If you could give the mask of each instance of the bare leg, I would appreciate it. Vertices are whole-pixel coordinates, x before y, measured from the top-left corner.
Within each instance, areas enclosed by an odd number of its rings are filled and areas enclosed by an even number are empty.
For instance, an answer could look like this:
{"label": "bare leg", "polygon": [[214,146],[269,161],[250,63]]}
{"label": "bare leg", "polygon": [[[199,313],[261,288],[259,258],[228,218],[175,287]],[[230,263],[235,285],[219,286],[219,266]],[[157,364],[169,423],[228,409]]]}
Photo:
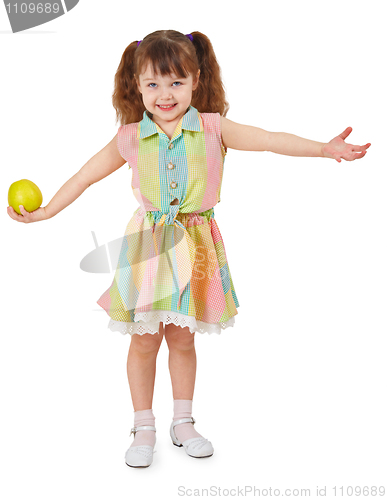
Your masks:
{"label": "bare leg", "polygon": [[194,338],[195,333],[191,334],[188,327],[182,328],[173,324],[167,324],[165,327],[165,337],[169,350],[169,369],[171,377],[173,395],[173,399],[179,399],[192,400],[193,398],[196,374],[196,367],[197,365]]}
{"label": "bare leg", "polygon": [[[196,374],[197,361],[194,340],[195,333],[191,334],[188,327],[183,328],[170,324],[165,326],[165,338],[169,348],[169,367],[172,384],[174,404],[174,421],[186,417],[191,417],[192,404]],[[192,422],[177,424],[174,429],[177,438],[182,442],[190,438],[197,438],[202,437],[194,428]]]}
{"label": "bare leg", "polygon": [[152,407],[156,368],[156,359],[164,334],[164,328],[161,322],[158,334],[146,334],[142,335],[134,334],[131,339],[127,362],[127,372],[134,411],[139,411],[153,408]]}

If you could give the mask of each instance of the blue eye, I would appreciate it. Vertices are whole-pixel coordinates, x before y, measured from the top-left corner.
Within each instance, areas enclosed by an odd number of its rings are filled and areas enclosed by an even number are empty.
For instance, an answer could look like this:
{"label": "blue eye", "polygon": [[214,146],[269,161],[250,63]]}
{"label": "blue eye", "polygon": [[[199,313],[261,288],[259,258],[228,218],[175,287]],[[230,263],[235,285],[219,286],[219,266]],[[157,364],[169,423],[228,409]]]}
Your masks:
{"label": "blue eye", "polygon": [[154,83],[150,83],[149,85],[151,88],[155,88],[151,86],[156,85],[154,86],[158,85]]}
{"label": "blue eye", "polygon": [[177,86],[180,86],[181,84],[181,82],[177,81],[178,82],[174,82],[173,85],[177,84]]}

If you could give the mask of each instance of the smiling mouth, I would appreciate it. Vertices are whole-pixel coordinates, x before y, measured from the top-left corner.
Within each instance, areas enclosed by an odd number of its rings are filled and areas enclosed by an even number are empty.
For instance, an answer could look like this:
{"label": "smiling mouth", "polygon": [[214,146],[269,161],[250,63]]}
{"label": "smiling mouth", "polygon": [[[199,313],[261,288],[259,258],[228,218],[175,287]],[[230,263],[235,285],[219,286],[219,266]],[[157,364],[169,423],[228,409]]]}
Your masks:
{"label": "smiling mouth", "polygon": [[177,104],[176,102],[175,104],[169,105],[157,105],[157,107],[159,107],[161,109],[168,109],[166,110],[174,108]]}

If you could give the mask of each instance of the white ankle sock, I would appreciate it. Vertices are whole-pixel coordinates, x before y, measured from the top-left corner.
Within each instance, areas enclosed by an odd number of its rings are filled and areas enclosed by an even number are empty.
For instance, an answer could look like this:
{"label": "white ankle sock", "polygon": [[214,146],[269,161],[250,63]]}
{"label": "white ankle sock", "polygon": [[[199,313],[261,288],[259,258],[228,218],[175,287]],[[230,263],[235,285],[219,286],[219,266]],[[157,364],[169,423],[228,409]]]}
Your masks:
{"label": "white ankle sock", "polygon": [[[140,430],[136,432],[134,440],[130,447],[136,446],[149,445],[154,447],[156,440],[155,431],[147,430]],[[152,409],[146,409],[148,410],[134,411],[134,427],[140,427],[138,426],[148,425],[155,426],[155,418]]]}
{"label": "white ankle sock", "polygon": [[[194,428],[193,423],[185,423],[179,424],[174,427],[174,431],[176,436],[180,442],[182,442],[188,439],[196,437],[202,437]],[[177,420],[183,418],[188,418],[192,416],[192,400],[174,400],[174,413],[173,420]]]}

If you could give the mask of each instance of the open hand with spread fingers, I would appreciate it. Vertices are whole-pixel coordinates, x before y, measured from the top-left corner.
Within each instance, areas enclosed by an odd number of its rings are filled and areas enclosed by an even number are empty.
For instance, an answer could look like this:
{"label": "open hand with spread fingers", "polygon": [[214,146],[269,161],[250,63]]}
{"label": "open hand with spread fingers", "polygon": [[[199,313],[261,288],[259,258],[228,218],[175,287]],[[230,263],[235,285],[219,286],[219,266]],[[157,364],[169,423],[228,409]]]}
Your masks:
{"label": "open hand with spread fingers", "polygon": [[367,143],[365,146],[360,146],[349,144],[344,141],[349,135],[352,131],[352,127],[347,127],[342,133],[333,139],[328,143],[323,145],[322,150],[323,157],[332,158],[341,163],[341,157],[345,160],[350,161],[364,157],[371,143]]}

